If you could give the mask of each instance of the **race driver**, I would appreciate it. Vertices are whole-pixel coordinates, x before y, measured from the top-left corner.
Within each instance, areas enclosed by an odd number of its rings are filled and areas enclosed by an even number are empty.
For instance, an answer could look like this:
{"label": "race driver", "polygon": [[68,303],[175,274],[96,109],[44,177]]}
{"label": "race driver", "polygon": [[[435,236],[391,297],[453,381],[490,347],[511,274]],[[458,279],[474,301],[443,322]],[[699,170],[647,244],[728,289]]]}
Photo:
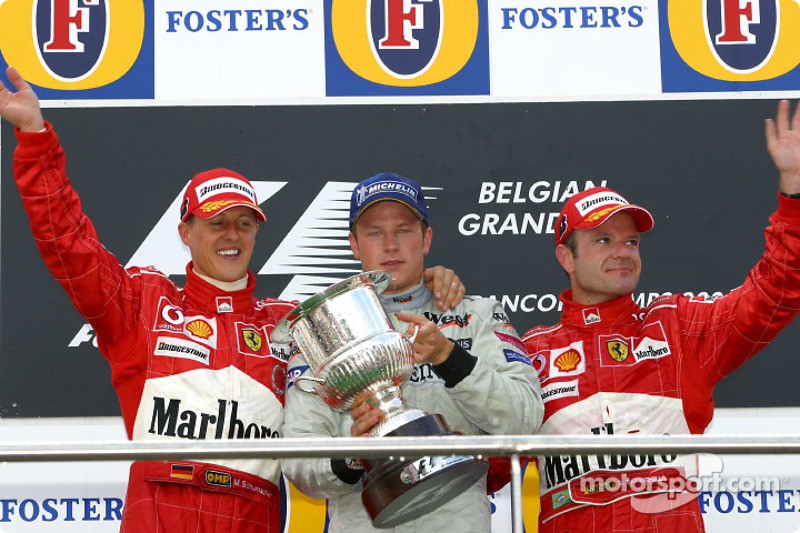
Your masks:
{"label": "race driver", "polygon": [[[403,395],[409,406],[443,416],[450,429],[465,435],[535,433],[541,421],[542,407],[536,375],[518,336],[499,303],[491,299],[466,295],[461,303],[445,314],[438,311],[432,293],[421,282],[424,260],[431,247],[433,235],[423,191],[418,182],[394,173],[379,173],[359,183],[352,191],[350,210],[350,245],[364,271],[388,271],[392,280],[381,296],[382,305],[399,329],[410,337],[416,326],[419,330],[413,343],[415,365],[410,379],[402,385]],[[491,510],[484,476],[460,494],[447,500],[439,494],[429,494],[438,503],[432,511],[385,530],[374,527],[361,498],[365,471],[359,462],[336,459],[284,459],[283,471],[296,487],[312,498],[327,498],[328,533],[353,533],[383,531],[414,533],[445,531],[464,533],[488,533],[491,528]],[[289,363],[285,431],[287,437],[326,437],[363,436],[384,418],[380,408],[356,401],[351,413],[336,412],[318,397],[299,390],[297,378],[309,372],[308,364],[299,353]]]}
{"label": "race driver", "polygon": [[[189,248],[192,260],[186,267],[186,285],[181,289],[155,268],[123,268],[115,257],[101,245],[94,227],[82,210],[80,200],[65,174],[66,157],[51,125],[43,120],[36,94],[13,67],[6,71],[17,92],[0,85],[0,116],[15,125],[18,144],[13,162],[14,174],[38,248],[50,272],[63,287],[76,308],[95,330],[101,354],[108,360],[128,436],[136,440],[161,441],[183,439],[187,443],[202,439],[258,439],[282,437],[286,357],[290,347],[270,345],[269,335],[274,326],[296,304],[254,297],[255,278],[248,268],[260,222],[266,221],[249,180],[228,169],[214,169],[194,175],[184,194],[178,227],[182,242]],[[149,461],[132,463],[121,527],[122,533],[229,532],[280,532],[279,461],[263,459],[208,460],[204,461]],[[457,297],[461,283],[440,273],[432,275],[443,300],[449,301],[448,290],[453,283]]]}
{"label": "race driver", "polygon": [[[572,196],[565,204],[555,225],[557,259],[568,275],[571,288],[561,293],[562,313],[558,325],[533,328],[522,337],[540,377],[545,413],[541,434],[703,434],[713,415],[713,390],[716,383],[754,355],[794,318],[800,306],[800,110],[789,121],[789,102],[781,101],[776,121],[766,120],[767,148],[780,174],[777,211],[770,217],[764,254],[740,287],[719,298],[708,298],[669,294],[642,308],[632,298],[642,269],[639,251],[640,234],[653,228],[653,217],[645,208],[628,203],[618,192],[597,187]],[[539,532],[684,532],[705,530],[691,479],[696,473],[694,456],[624,455],[539,457],[540,503]]]}

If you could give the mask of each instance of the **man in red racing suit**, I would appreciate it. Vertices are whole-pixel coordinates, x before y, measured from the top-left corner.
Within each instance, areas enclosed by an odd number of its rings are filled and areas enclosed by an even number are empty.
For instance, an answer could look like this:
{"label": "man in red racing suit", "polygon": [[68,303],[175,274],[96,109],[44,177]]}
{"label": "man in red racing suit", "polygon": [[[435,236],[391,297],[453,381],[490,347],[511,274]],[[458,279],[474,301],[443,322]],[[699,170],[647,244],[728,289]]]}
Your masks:
{"label": "man in red racing suit", "polygon": [[[266,221],[249,180],[227,169],[215,169],[196,175],[187,187],[181,207],[179,234],[192,253],[183,289],[154,268],[122,268],[116,257],[103,247],[65,173],[65,155],[51,126],[43,121],[36,94],[12,67],[7,74],[18,90],[13,94],[0,82],[0,116],[17,126],[18,145],[14,160],[14,174],[39,250],[51,273],[65,289],[75,307],[94,329],[101,354],[108,360],[128,436],[134,440],[175,441],[278,438],[282,435],[285,378],[290,346],[270,343],[270,334],[276,323],[297,304],[267,298],[262,300],[254,298],[255,278],[248,268],[259,221]],[[202,461],[149,461],[132,463],[122,520],[121,533],[230,532],[276,533],[280,531],[279,461],[270,459],[210,459]],[[436,292],[441,309],[457,304],[465,289],[453,272],[438,267],[425,271],[426,282]]]}
{"label": "man in red racing suit", "polygon": [[[197,175],[187,189],[178,231],[192,253],[184,289],[177,286],[163,274],[151,268],[122,268],[117,259],[100,244],[96,233],[66,175],[64,153],[51,126],[43,122],[36,97],[17,72],[9,68],[9,77],[18,89],[13,95],[0,84],[0,114],[18,127],[13,171],[39,250],[49,270],[67,292],[75,307],[96,331],[99,350],[108,361],[129,439],[152,441],[214,439],[257,439],[281,437],[287,346],[270,346],[269,335],[275,325],[295,304],[253,297],[255,278],[247,268],[257,228],[256,220],[264,220],[250,182],[234,172],[218,169]],[[270,459],[212,460],[202,461],[152,461],[132,463],[121,528],[122,532],[280,532],[279,461]]]}
{"label": "man in red racing suit", "polygon": [[[653,228],[653,217],[644,208],[632,205],[614,191],[597,187],[575,195],[564,205],[556,226],[557,258],[570,277],[571,288],[561,294],[563,309],[559,325],[532,328],[523,339],[534,366],[538,368],[545,411],[541,434],[702,434],[713,417],[713,390],[716,383],[761,349],[794,318],[800,306],[800,111],[796,112],[790,128],[788,101],[779,105],[777,124],[770,120],[767,127],[767,146],[780,173],[778,208],[766,230],[766,251],[740,287],[719,298],[663,296],[644,308],[636,304],[631,295],[638,282],[641,265],[638,249],[639,233]],[[539,530],[544,532],[671,531],[704,531],[700,509],[691,483],[696,472],[694,456],[614,455],[538,457],[541,505]]]}

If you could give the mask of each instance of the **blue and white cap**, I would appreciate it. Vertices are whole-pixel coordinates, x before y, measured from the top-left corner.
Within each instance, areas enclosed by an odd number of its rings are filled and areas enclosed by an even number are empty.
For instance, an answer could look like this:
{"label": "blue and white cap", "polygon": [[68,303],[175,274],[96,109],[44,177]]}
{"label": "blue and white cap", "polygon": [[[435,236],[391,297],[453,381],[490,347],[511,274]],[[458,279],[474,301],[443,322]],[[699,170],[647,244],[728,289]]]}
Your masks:
{"label": "blue and white cap", "polygon": [[408,207],[428,226],[428,214],[424,196],[420,185],[415,181],[400,175],[392,173],[380,173],[359,183],[354,189],[351,196],[349,221],[351,228],[366,209],[381,201],[396,201]]}

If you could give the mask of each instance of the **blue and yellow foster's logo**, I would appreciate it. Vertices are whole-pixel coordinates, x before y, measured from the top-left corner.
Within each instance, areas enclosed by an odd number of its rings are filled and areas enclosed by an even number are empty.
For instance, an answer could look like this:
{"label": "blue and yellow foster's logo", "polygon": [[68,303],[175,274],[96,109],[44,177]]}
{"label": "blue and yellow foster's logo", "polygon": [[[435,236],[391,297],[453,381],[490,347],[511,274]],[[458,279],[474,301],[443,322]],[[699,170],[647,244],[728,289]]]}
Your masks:
{"label": "blue and yellow foster's logo", "polygon": [[326,67],[327,93],[331,96],[356,95],[451,94],[489,94],[489,81],[486,0],[326,0]]}
{"label": "blue and yellow foster's logo", "polygon": [[800,90],[800,4],[795,0],[660,0],[662,58],[662,84],[665,91],[728,90]]}
{"label": "blue and yellow foster's logo", "polygon": [[0,4],[0,65],[14,65],[30,83],[40,88],[37,92],[41,98],[153,98],[152,28],[146,22],[153,7],[138,0],[7,0]]}

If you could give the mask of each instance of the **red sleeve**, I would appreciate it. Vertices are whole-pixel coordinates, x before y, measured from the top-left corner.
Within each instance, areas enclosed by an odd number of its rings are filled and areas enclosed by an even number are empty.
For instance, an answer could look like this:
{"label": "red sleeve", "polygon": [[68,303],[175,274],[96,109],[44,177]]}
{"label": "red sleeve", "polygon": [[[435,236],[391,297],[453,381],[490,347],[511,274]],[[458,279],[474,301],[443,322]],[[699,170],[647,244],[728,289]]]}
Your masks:
{"label": "red sleeve", "polygon": [[46,131],[37,133],[15,132],[19,143],[16,149],[13,164],[14,174],[38,249],[52,275],[62,286],[78,311],[92,326],[100,339],[107,343],[115,342],[133,327],[138,306],[138,297],[130,277],[113,254],[107,251],[100,243],[94,226],[82,210],[80,199],[70,183],[65,171],[66,157],[52,126],[48,122]]}
{"label": "red sleeve", "polygon": [[770,218],[771,225],[765,229],[766,247],[763,256],[748,274],[742,286],[713,301],[682,297],[678,299],[678,313],[683,341],[688,343],[692,353],[710,381],[715,383],[734,370],[765,346],[794,318],[800,308],[800,201],[779,195],[779,209]]}

